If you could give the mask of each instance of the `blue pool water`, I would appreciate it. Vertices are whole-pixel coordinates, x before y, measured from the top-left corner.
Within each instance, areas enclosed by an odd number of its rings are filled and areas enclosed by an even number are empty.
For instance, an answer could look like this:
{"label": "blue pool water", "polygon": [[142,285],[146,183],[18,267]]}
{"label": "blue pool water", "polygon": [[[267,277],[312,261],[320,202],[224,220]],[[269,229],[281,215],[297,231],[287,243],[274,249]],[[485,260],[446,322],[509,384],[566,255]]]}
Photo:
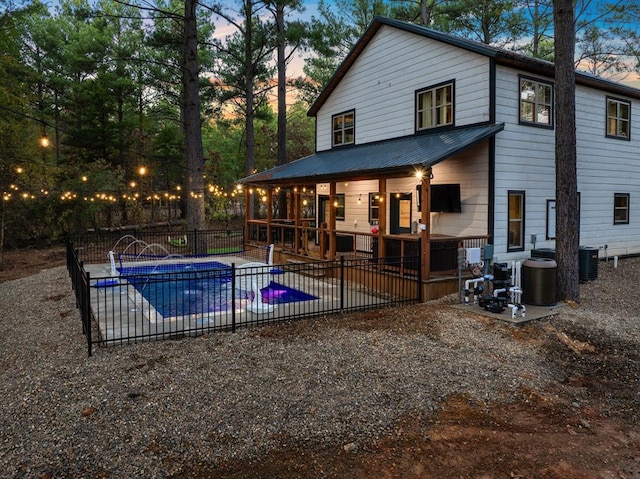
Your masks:
{"label": "blue pool water", "polygon": [[[232,309],[232,271],[229,266],[215,262],[180,264],[170,264],[151,266],[139,266],[128,268],[121,268],[120,272],[164,318],[188,315],[224,312]],[[261,291],[263,303],[280,304],[317,299],[317,297],[272,281]],[[250,292],[236,292],[236,299],[252,300]]]}
{"label": "blue pool water", "polygon": [[223,263],[213,261],[208,262],[178,263],[164,263],[153,265],[154,264],[126,267],[119,267],[117,269],[121,276],[142,275],[169,273],[187,273],[193,271],[227,270],[231,272],[231,267]]}

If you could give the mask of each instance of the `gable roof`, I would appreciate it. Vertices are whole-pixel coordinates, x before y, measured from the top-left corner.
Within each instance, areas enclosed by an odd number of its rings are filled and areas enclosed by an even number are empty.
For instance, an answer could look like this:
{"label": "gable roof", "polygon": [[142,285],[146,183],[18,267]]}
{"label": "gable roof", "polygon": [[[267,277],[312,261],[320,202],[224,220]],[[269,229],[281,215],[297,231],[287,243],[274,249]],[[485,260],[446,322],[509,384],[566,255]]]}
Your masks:
{"label": "gable roof", "polygon": [[493,125],[479,125],[370,143],[349,147],[343,147],[322,151],[292,162],[252,175],[241,180],[243,184],[262,183],[291,183],[305,181],[317,183],[332,180],[340,180],[372,178],[381,173],[393,173],[410,175],[418,169],[428,168],[496,134],[504,128],[504,123]]}
{"label": "gable roof", "polygon": [[[499,48],[436,31],[422,26],[406,22],[378,16],[372,22],[363,35],[356,43],[347,56],[308,111],[308,116],[315,116],[321,107],[372,39],[383,26],[388,26],[444,43],[494,59],[495,63],[513,67],[526,72],[553,78],[555,73],[555,64],[548,61],[526,56],[512,51]],[[582,85],[604,90],[616,94],[633,98],[640,99],[640,90],[635,88],[580,71],[576,71],[576,83]]]}

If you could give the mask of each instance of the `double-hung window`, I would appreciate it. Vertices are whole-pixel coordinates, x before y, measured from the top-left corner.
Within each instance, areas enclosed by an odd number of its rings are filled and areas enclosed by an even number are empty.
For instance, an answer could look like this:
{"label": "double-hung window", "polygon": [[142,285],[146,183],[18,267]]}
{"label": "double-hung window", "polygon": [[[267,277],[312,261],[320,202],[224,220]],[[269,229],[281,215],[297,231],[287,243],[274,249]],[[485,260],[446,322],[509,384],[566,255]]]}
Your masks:
{"label": "double-hung window", "polygon": [[606,135],[607,137],[630,140],[630,129],[631,105],[628,101],[607,97],[607,127]]}
{"label": "double-hung window", "polygon": [[524,77],[520,77],[520,110],[519,115],[520,123],[524,124],[547,127],[553,127],[553,85],[549,83]]}
{"label": "double-hung window", "polygon": [[377,224],[379,220],[380,202],[380,197],[379,193],[369,193],[369,224]]}
{"label": "double-hung window", "polygon": [[332,116],[332,143],[333,147],[353,144],[355,140],[355,113],[353,109],[349,111]]}
{"label": "double-hung window", "polygon": [[629,212],[630,194],[626,193],[614,193],[614,224],[629,224]]}
{"label": "double-hung window", "polygon": [[447,82],[449,83],[438,85],[424,90],[416,91],[416,131],[450,125],[454,124],[454,119],[453,109],[454,105],[453,98],[454,91],[453,86],[453,82]]}
{"label": "double-hung window", "polygon": [[508,191],[508,251],[520,251],[524,250],[525,202],[525,191]]}

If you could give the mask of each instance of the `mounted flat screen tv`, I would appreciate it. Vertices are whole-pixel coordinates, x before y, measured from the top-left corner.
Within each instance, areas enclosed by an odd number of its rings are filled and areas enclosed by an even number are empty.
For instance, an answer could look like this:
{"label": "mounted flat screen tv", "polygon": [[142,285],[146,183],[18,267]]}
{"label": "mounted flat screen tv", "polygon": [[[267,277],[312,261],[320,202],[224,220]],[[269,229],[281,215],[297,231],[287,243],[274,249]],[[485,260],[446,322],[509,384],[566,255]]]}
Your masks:
{"label": "mounted flat screen tv", "polygon": [[[431,198],[431,212],[461,213],[461,207],[460,184],[431,184]],[[418,198],[420,201],[420,185],[417,186]],[[421,211],[421,202],[418,201],[418,211]]]}

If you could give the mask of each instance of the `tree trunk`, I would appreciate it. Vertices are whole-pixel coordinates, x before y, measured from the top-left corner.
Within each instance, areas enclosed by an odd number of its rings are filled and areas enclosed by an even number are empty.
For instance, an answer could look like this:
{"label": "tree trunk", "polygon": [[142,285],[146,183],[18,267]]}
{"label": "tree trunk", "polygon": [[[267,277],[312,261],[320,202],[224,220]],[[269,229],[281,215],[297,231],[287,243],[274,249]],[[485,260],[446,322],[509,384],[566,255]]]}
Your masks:
{"label": "tree trunk", "polygon": [[555,50],[555,70],[556,92],[555,99],[556,135],[556,228],[557,292],[557,300],[579,301],[579,226],[577,182],[576,126],[575,117],[575,69],[574,65],[575,37],[574,11],[573,0],[554,0]]}
{"label": "tree trunk", "polygon": [[[285,40],[284,3],[278,3],[276,6],[276,19],[278,39],[277,44],[277,73],[278,77],[277,92],[277,102],[278,106],[277,117],[277,141],[278,145],[277,154],[277,164],[280,165],[287,163],[287,149],[286,141],[287,137],[286,124],[287,117],[286,98],[286,63]],[[287,197],[286,190],[282,189],[279,191],[278,202],[279,207],[278,216],[281,219],[288,219]]]}
{"label": "tree trunk", "polygon": [[255,163],[255,143],[254,120],[254,67],[252,54],[253,34],[252,0],[245,0],[245,18],[246,24],[244,61],[245,63],[245,75],[246,109],[245,126],[246,136],[245,140],[246,148],[245,152],[246,168],[246,174],[250,175],[254,173]]}
{"label": "tree trunk", "polygon": [[188,230],[200,230],[205,228],[204,189],[204,161],[201,126],[199,90],[199,69],[196,12],[197,1],[193,0],[185,0],[184,36],[183,41],[183,86],[184,90],[183,95],[185,150],[187,169],[187,188],[183,193],[186,197],[186,208]]}

